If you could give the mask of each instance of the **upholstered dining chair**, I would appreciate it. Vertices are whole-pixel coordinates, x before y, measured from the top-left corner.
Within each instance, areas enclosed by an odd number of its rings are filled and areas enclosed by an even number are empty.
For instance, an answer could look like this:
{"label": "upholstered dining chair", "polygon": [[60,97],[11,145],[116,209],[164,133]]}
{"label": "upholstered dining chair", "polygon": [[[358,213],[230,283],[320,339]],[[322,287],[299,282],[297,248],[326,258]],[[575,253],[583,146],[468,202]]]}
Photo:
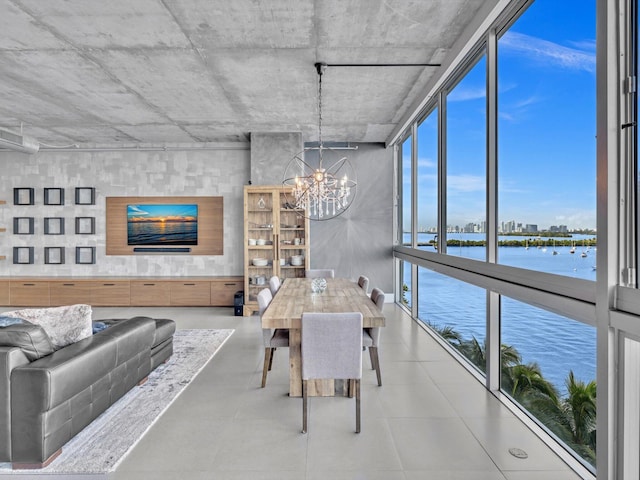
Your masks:
{"label": "upholstered dining chair", "polygon": [[[287,329],[269,329],[263,328],[262,331],[265,350],[262,380],[262,389],[266,386],[267,373],[271,370],[274,352],[277,347],[289,347],[289,333]],[[266,288],[260,291],[257,296],[259,317],[261,317],[273,298],[270,289]]]}
{"label": "upholstered dining chair", "polygon": [[361,275],[358,280],[358,285],[363,289],[365,293],[368,293],[369,279],[369,278],[363,275]]}
{"label": "upholstered dining chair", "polygon": [[[369,327],[363,329],[362,336],[363,334],[363,347],[368,348],[371,362],[372,368],[376,370],[378,385],[382,385],[378,350],[381,328],[379,327]],[[379,288],[373,288],[371,294],[371,299],[381,311],[383,308],[385,297],[384,292]]]}
{"label": "upholstered dining chair", "polygon": [[305,277],[308,278],[334,278],[334,270],[332,269],[310,269],[305,271]]}
{"label": "upholstered dining chair", "polygon": [[275,296],[280,287],[281,283],[279,277],[274,275],[270,278],[269,283],[269,288],[271,292],[272,296]]}
{"label": "upholstered dining chair", "polygon": [[360,433],[361,428],[360,413],[360,381],[362,373],[362,329],[363,317],[360,312],[332,313],[312,313],[302,313],[301,324],[301,359],[303,402],[303,433],[308,432],[308,381],[312,379],[345,379],[354,382],[356,405],[356,433]]}

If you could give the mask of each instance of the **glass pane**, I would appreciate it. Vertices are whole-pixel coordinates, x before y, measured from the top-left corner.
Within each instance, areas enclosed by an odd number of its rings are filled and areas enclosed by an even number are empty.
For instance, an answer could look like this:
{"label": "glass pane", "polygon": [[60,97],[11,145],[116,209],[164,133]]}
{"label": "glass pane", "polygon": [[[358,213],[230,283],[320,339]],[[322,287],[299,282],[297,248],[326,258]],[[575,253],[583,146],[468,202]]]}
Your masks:
{"label": "glass pane", "polygon": [[463,354],[475,367],[484,372],[486,368],[485,357],[486,322],[486,294],[485,290],[424,268],[418,267],[418,319],[428,325]]}
{"label": "glass pane", "polygon": [[447,130],[446,151],[447,190],[446,194],[447,208],[447,254],[484,260],[486,256],[486,79],[486,61],[484,55],[447,96],[446,125]]}
{"label": "glass pane", "polygon": [[501,388],[562,440],[580,456],[595,465],[596,337],[596,328],[506,297],[501,298]]}
{"label": "glass pane", "polygon": [[499,240],[498,263],[582,278],[595,279],[596,211],[596,155],[595,12],[595,0],[536,0],[498,41],[498,176]]}
{"label": "glass pane", "polygon": [[401,144],[402,178],[401,186],[402,190],[402,226],[403,238],[402,240],[404,245],[411,245],[412,219],[412,141],[411,136]]}
{"label": "glass pane", "polygon": [[418,247],[424,249],[434,249],[437,236],[438,201],[438,110],[436,107],[417,128],[417,147],[418,151],[417,168],[417,200],[418,232]]}
{"label": "glass pane", "polygon": [[405,261],[401,261],[400,266],[401,270],[400,275],[401,280],[402,278],[401,293],[401,304],[410,309],[412,308],[412,290],[411,267],[411,263]]}
{"label": "glass pane", "polygon": [[640,458],[637,454],[640,450],[640,355],[640,343],[635,339],[624,336],[623,341],[623,364],[622,368],[624,389],[622,414],[623,436],[623,478],[640,478]]}

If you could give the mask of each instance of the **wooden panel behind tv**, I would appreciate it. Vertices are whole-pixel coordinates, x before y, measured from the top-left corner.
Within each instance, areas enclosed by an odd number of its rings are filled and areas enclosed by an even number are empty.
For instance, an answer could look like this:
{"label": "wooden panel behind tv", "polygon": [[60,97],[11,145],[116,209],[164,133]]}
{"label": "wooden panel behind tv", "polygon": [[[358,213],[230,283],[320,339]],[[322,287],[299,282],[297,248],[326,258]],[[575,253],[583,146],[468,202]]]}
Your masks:
{"label": "wooden panel behind tv", "polygon": [[[191,250],[185,254],[194,255],[223,255],[223,197],[199,196],[183,196],[177,197],[162,196],[158,197],[106,197],[106,255],[135,255],[134,246],[127,244],[127,205],[162,204],[198,204],[198,245],[184,245]],[[170,247],[182,247],[179,245],[171,245]],[[149,248],[163,248],[159,246],[153,247]],[[155,254],[152,252],[140,254]],[[162,252],[157,253],[170,254]]]}

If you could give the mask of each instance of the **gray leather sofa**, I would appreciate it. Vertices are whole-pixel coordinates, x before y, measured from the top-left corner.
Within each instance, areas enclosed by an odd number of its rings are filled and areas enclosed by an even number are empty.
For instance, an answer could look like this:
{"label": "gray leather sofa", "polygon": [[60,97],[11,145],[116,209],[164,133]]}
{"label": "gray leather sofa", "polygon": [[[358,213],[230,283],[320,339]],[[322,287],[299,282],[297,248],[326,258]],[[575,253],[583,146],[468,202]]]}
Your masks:
{"label": "gray leather sofa", "polygon": [[62,446],[129,390],[144,381],[152,369],[167,359],[173,353],[173,334],[176,326],[172,320],[135,317],[131,319],[105,321],[109,328],[33,361],[29,348],[0,346],[0,462],[12,462],[14,468],[41,468],[58,456]]}

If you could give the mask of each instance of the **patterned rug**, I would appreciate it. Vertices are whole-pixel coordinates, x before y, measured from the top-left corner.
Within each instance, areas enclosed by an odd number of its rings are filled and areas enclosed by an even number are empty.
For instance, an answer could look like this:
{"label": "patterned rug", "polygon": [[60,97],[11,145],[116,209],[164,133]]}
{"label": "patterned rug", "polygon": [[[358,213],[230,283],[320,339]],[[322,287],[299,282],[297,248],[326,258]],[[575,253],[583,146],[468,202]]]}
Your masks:
{"label": "patterned rug", "polygon": [[96,478],[103,474],[114,471],[118,465],[164,412],[211,359],[231,335],[234,330],[193,329],[176,331],[174,337],[174,353],[168,362],[160,365],[150,374],[147,382],[131,390],[65,445],[60,456],[55,459],[49,466],[39,470],[11,470],[10,464],[0,462],[0,477],[7,475],[19,475],[34,476],[49,475],[53,478],[61,478],[62,474],[74,475],[73,478],[81,478],[82,474]]}

